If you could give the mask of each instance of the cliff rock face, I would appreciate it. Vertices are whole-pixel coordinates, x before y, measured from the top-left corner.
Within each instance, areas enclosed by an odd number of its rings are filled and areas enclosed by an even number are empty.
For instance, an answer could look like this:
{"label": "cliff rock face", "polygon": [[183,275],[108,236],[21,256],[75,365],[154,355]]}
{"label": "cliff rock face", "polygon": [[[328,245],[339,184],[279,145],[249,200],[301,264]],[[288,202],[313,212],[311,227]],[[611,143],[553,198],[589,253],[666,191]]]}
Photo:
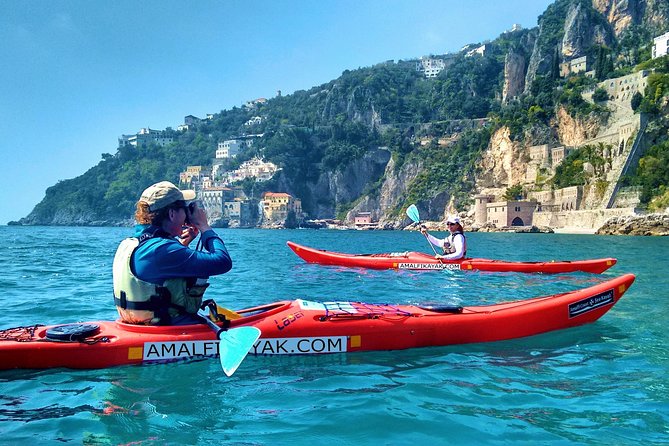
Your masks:
{"label": "cliff rock face", "polygon": [[520,159],[522,155],[518,146],[509,138],[510,132],[506,126],[496,131],[492,136],[488,148],[482,157],[477,170],[476,183],[478,188],[498,188],[507,187],[522,182],[524,178],[526,166]]}
{"label": "cliff rock face", "polygon": [[559,107],[557,111],[557,132],[559,141],[566,146],[578,146],[593,138],[597,135],[602,124],[600,118],[590,117],[584,119],[572,117],[563,107]]}
{"label": "cliff rock face", "polygon": [[646,26],[653,30],[656,35],[667,31],[667,25],[669,22],[669,3],[665,0],[645,0],[647,1],[637,0],[641,3],[646,5],[643,11],[642,23]]}
{"label": "cliff rock face", "polygon": [[369,127],[376,127],[382,123],[379,115],[375,110],[371,94],[369,90],[362,86],[358,86],[353,89],[350,94],[344,95],[339,87],[335,84],[332,89],[328,92],[323,109],[322,114],[323,119],[328,120],[333,118],[341,113],[345,113],[348,118],[355,122],[360,122]]}
{"label": "cliff rock face", "polygon": [[561,53],[563,58],[567,60],[585,55],[587,50],[594,45],[603,45],[610,46],[612,41],[611,32],[602,24],[597,24],[595,18],[591,16],[590,12],[579,3],[571,6],[568,11],[565,21],[564,30],[564,34],[561,45]]}
{"label": "cliff rock face", "polygon": [[593,7],[604,16],[611,25],[616,35],[620,35],[626,28],[633,24],[639,23],[642,16],[642,9],[644,9],[644,1],[634,0],[592,0]]}
{"label": "cliff rock face", "polygon": [[532,51],[528,64],[525,80],[525,92],[528,92],[532,85],[538,74],[544,74],[549,72],[551,67],[553,64],[553,53],[542,50],[540,43],[543,39],[541,26],[539,26],[539,32]]}
{"label": "cliff rock face", "polygon": [[616,36],[620,36],[626,29],[633,25],[643,25],[648,27],[656,34],[666,31],[667,23],[669,20],[669,4],[664,0],[592,0],[592,4],[595,9],[602,14],[611,25]]}
{"label": "cliff rock face", "polygon": [[380,225],[389,225],[394,227],[400,223],[403,218],[397,219],[382,213],[382,209],[390,209],[397,205],[401,199],[404,192],[421,171],[423,166],[419,163],[415,164],[410,162],[404,163],[400,169],[396,169],[395,159],[390,158],[385,167],[383,184],[382,184],[378,193],[364,196],[351,210],[347,215],[347,219],[352,220],[355,214],[363,211],[372,213],[372,218],[379,221]]}
{"label": "cliff rock face", "polygon": [[507,102],[522,93],[525,85],[526,61],[524,55],[512,49],[507,54],[505,58],[503,95],[503,102]]}
{"label": "cliff rock face", "polygon": [[[387,149],[379,148],[368,152],[360,159],[353,161],[342,171],[328,172],[321,175],[316,183],[308,184],[310,197],[302,197],[311,201],[314,205],[312,211],[312,217],[323,218],[334,216],[337,203],[349,203],[358,198],[363,192],[368,183],[378,180],[383,174],[390,159],[390,153]],[[286,190],[290,190],[285,183]]]}

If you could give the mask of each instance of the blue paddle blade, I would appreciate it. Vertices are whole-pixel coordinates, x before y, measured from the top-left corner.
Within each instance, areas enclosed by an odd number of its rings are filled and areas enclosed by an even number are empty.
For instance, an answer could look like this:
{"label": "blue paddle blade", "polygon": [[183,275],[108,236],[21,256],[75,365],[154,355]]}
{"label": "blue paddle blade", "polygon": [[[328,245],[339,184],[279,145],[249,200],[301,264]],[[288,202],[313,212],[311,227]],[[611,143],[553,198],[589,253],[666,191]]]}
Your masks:
{"label": "blue paddle blade", "polygon": [[242,362],[262,333],[257,327],[240,327],[221,332],[219,335],[219,352],[221,365],[225,374],[231,376]]}
{"label": "blue paddle blade", "polygon": [[419,212],[414,203],[407,208],[406,213],[409,218],[415,223],[419,223],[420,219]]}

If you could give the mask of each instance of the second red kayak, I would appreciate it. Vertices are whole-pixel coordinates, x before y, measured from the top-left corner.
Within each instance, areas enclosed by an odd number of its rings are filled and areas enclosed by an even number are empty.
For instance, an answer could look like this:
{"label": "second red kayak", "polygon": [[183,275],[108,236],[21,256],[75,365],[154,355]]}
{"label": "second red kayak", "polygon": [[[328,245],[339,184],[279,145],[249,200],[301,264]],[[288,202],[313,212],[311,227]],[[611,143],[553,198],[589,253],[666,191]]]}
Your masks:
{"label": "second red kayak", "polygon": [[544,273],[550,274],[575,272],[602,273],[617,263],[617,259],[613,258],[606,258],[586,260],[564,261],[529,262],[508,261],[479,258],[468,258],[452,261],[440,260],[431,255],[420,252],[404,252],[369,254],[348,254],[307,247],[288,241],[287,245],[301,258],[307,262],[323,265],[366,268],[370,269],[427,270],[474,270],[496,272]]}

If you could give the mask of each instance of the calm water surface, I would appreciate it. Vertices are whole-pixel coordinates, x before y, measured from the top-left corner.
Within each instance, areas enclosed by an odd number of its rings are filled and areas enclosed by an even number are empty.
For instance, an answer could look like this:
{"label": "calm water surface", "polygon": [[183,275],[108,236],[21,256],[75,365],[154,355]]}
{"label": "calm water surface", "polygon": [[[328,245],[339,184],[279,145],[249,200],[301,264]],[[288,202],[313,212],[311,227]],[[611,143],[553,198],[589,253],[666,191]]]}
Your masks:
{"label": "calm water surface", "polygon": [[[330,444],[348,445],[455,444],[669,444],[669,277],[669,238],[613,237],[581,235],[510,234],[470,234],[468,240],[470,256],[532,261],[616,257],[620,263],[603,275],[571,274],[553,276],[491,273],[366,271],[303,264],[284,244],[288,240],[320,248],[356,253],[414,250],[431,252],[422,236],[414,232],[220,230],[235,263],[232,272],[213,279],[208,294],[225,307],[237,308],[294,298],[402,303],[436,303],[483,304],[556,293],[594,284],[623,273],[634,272],[638,279],[617,306],[595,324],[525,339],[488,344],[308,357],[248,357],[231,379],[224,376],[217,360],[98,370],[0,371],[0,443],[18,443],[107,445]],[[48,324],[117,318],[112,299],[111,263],[118,242],[132,232],[126,228],[82,228],[0,227],[0,329],[37,323]]]}

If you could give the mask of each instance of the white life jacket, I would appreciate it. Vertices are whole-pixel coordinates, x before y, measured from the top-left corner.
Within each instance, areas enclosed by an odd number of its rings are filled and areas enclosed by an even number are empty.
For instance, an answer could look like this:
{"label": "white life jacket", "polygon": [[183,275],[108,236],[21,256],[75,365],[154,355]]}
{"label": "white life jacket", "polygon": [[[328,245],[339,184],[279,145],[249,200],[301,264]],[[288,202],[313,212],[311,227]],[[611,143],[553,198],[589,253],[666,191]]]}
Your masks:
{"label": "white life jacket", "polygon": [[125,322],[135,324],[163,325],[170,324],[171,318],[187,313],[196,314],[202,303],[202,297],[209,284],[205,280],[193,278],[174,278],[166,280],[162,286],[156,285],[137,278],[133,273],[130,265],[133,253],[139,245],[139,238],[128,238],[121,242],[114,257],[113,272],[114,300],[121,319]]}
{"label": "white life jacket", "polygon": [[127,238],[121,242],[116,252],[113,263],[113,278],[114,298],[120,318],[123,322],[135,324],[146,324],[159,325],[162,313],[163,318],[170,301],[169,292],[163,287],[141,280],[134,275],[130,266],[131,258],[140,241],[136,238]]}

